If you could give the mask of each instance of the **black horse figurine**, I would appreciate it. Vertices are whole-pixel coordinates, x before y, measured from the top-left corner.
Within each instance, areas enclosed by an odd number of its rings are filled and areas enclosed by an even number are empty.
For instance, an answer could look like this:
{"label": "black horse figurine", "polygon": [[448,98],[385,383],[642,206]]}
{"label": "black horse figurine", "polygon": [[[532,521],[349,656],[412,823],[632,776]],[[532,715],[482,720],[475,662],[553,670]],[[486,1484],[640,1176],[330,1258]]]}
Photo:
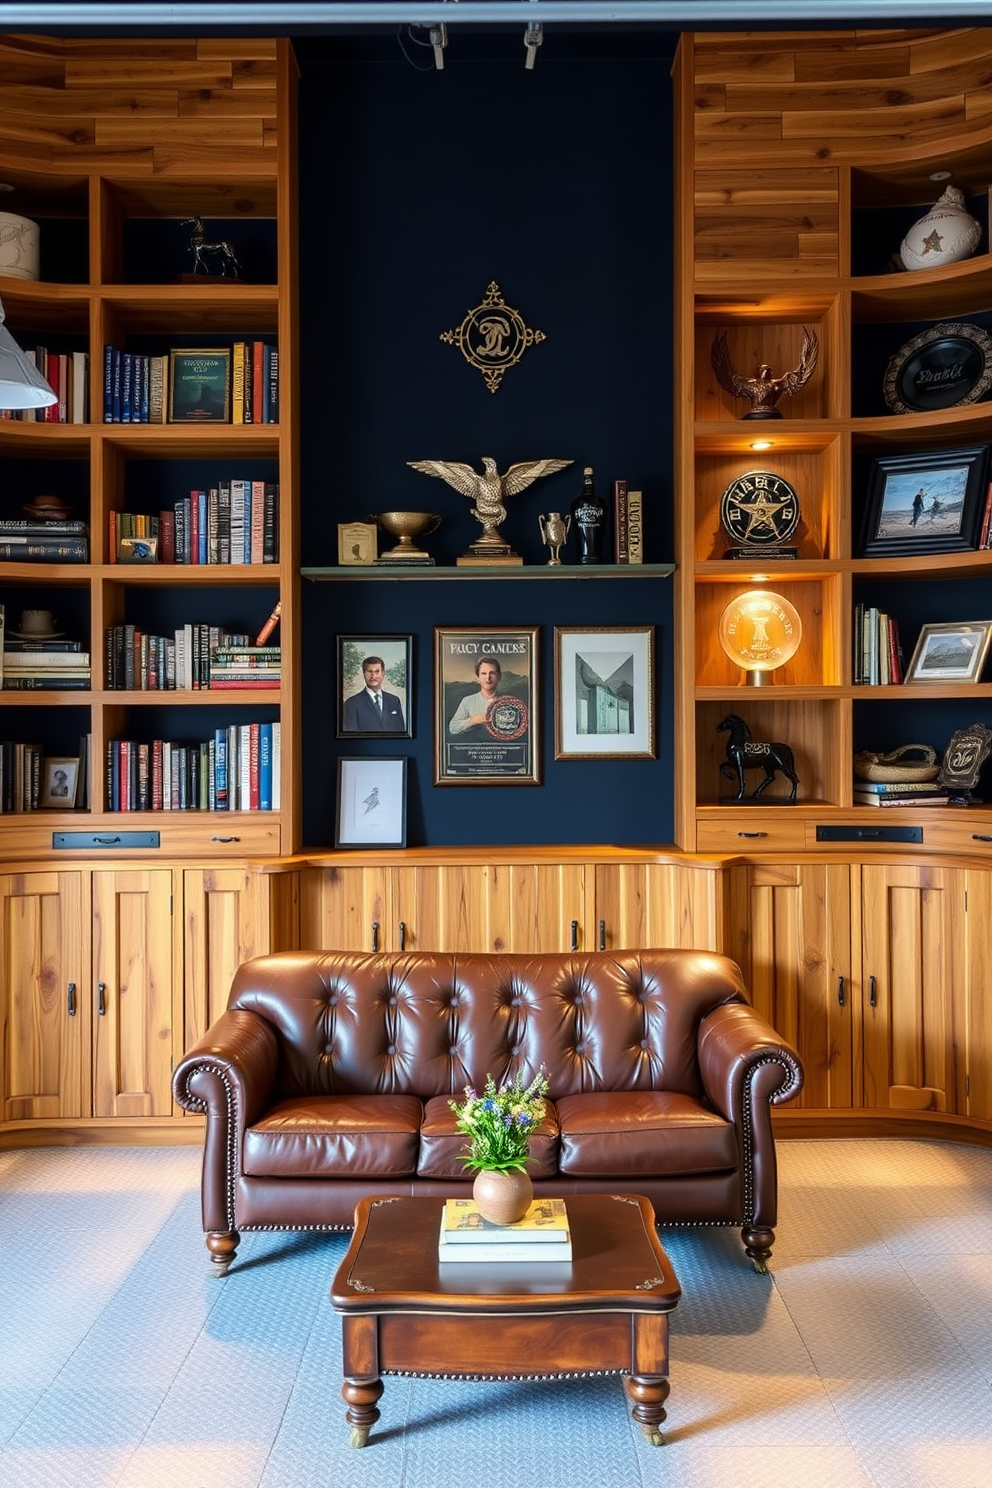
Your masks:
{"label": "black horse figurine", "polygon": [[211,274],[210,268],[204,255],[219,257],[220,262],[220,276],[239,278],[240,267],[232,242],[225,240],[206,240],[203,222],[199,217],[193,216],[184,220],[181,225],[193,227],[189,246],[194,258],[193,273]]}
{"label": "black horse figurine", "polygon": [[726,749],[727,761],[720,766],[721,775],[738,783],[737,801],[743,800],[745,791],[745,771],[754,768],[764,769],[764,778],[752,793],[752,798],[759,798],[778,772],[782,773],[791,783],[792,788],[789,802],[796,802],[799,777],[795,774],[793,749],[788,745],[780,742],[754,742],[749,728],[742,717],[729,713],[717,727],[717,732],[728,732],[729,737]]}

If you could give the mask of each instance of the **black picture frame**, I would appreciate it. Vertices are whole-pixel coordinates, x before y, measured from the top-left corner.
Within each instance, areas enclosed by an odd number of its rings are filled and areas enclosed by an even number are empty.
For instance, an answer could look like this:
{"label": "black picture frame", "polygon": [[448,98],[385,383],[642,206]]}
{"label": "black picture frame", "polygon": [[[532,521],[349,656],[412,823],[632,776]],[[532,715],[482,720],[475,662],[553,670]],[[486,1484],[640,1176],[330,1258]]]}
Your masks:
{"label": "black picture frame", "polygon": [[862,556],[899,556],[976,550],[988,492],[989,445],[962,448],[878,457],[873,460],[869,477],[861,544]]}
{"label": "black picture frame", "polygon": [[[412,713],[413,703],[413,637],[409,634],[366,634],[340,634],[337,638],[337,737],[350,739],[367,738],[401,739],[413,737]],[[366,688],[364,665],[370,661],[382,663],[383,669],[382,685],[378,689],[383,699],[381,712],[377,715]]]}

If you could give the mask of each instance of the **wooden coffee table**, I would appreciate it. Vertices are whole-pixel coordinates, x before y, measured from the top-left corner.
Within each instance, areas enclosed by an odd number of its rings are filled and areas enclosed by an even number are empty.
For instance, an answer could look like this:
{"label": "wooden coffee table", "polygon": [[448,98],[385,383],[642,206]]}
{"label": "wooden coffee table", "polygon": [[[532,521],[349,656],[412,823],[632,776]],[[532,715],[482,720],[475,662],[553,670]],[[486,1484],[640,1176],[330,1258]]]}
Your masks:
{"label": "wooden coffee table", "polygon": [[378,1418],[383,1373],[492,1380],[622,1374],[633,1417],[652,1444],[660,1444],[667,1395],[669,1316],[680,1300],[680,1286],[656,1235],[654,1210],[646,1197],[634,1194],[566,1197],[573,1249],[572,1262],[440,1266],[436,1252],[443,1200],[436,1198],[363,1198],[356,1208],[354,1237],[331,1285],[331,1303],[343,1318],[343,1394],[353,1447],[364,1447]]}

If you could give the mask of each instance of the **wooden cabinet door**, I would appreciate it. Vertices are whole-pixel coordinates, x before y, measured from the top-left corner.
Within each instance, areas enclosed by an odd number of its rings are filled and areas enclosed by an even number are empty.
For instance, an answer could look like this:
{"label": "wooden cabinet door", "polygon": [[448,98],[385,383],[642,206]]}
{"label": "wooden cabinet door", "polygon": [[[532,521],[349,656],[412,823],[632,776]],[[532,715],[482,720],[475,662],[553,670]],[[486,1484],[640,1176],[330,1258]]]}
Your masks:
{"label": "wooden cabinet door", "polygon": [[169,868],[97,870],[92,875],[93,935],[93,1009],[94,1081],[93,1114],[98,1117],[139,1117],[172,1115],[171,1076],[173,1061],[173,1030],[180,1028],[181,1002],[174,973],[181,960],[174,947],[173,874]]}
{"label": "wooden cabinet door", "polygon": [[636,950],[651,947],[718,949],[715,872],[688,864],[614,863],[595,865],[595,890],[589,949],[615,949]]}
{"label": "wooden cabinet door", "polygon": [[992,870],[976,869],[966,872],[966,890],[965,969],[963,999],[956,995],[960,983],[951,988],[964,1037],[955,1040],[959,1052],[957,1114],[992,1120],[992,957],[989,940],[992,923]]}
{"label": "wooden cabinet door", "polygon": [[862,954],[862,1006],[864,1101],[865,1108],[952,1111],[956,1103],[952,988],[955,982],[964,985],[965,909],[965,871],[921,865],[864,865],[854,872],[855,888],[860,881],[860,904],[855,896]]}
{"label": "wooden cabinet door", "polygon": [[805,1071],[804,1086],[794,1105],[811,1109],[849,1109],[854,1102],[853,1032],[856,988],[852,987],[852,954],[849,867],[842,864],[753,864],[731,870],[726,951],[739,963],[756,1008],[800,1054]]}
{"label": "wooden cabinet door", "polygon": [[0,875],[0,912],[2,916],[2,958],[0,962],[0,1011],[5,1032],[2,1068],[2,1110],[4,1120],[78,1118],[90,1115],[89,915],[83,896],[89,877],[81,872],[53,870]]}
{"label": "wooden cabinet door", "polygon": [[270,877],[239,866],[218,866],[203,868],[189,868],[183,871],[184,1038],[187,1048],[225,1011],[234,973],[242,962],[282,947],[278,925],[274,923],[269,900],[272,884]]}
{"label": "wooden cabinet door", "polygon": [[393,948],[386,937],[391,915],[391,868],[387,865],[332,866],[302,870],[300,877],[300,944],[303,949],[335,951],[369,951]]}

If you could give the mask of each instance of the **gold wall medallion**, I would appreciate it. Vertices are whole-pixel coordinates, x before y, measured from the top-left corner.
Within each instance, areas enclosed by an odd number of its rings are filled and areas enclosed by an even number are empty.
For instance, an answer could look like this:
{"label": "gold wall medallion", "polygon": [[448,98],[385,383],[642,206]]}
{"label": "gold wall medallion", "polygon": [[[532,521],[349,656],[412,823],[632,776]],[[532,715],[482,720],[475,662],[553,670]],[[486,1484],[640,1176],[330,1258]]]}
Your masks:
{"label": "gold wall medallion", "polygon": [[505,303],[497,283],[492,280],[482,302],[469,310],[458,328],[439,333],[441,341],[458,347],[467,361],[481,372],[491,393],[497,392],[504,373],[518,363],[527,348],[546,339],[545,332],[528,328],[519,312]]}

